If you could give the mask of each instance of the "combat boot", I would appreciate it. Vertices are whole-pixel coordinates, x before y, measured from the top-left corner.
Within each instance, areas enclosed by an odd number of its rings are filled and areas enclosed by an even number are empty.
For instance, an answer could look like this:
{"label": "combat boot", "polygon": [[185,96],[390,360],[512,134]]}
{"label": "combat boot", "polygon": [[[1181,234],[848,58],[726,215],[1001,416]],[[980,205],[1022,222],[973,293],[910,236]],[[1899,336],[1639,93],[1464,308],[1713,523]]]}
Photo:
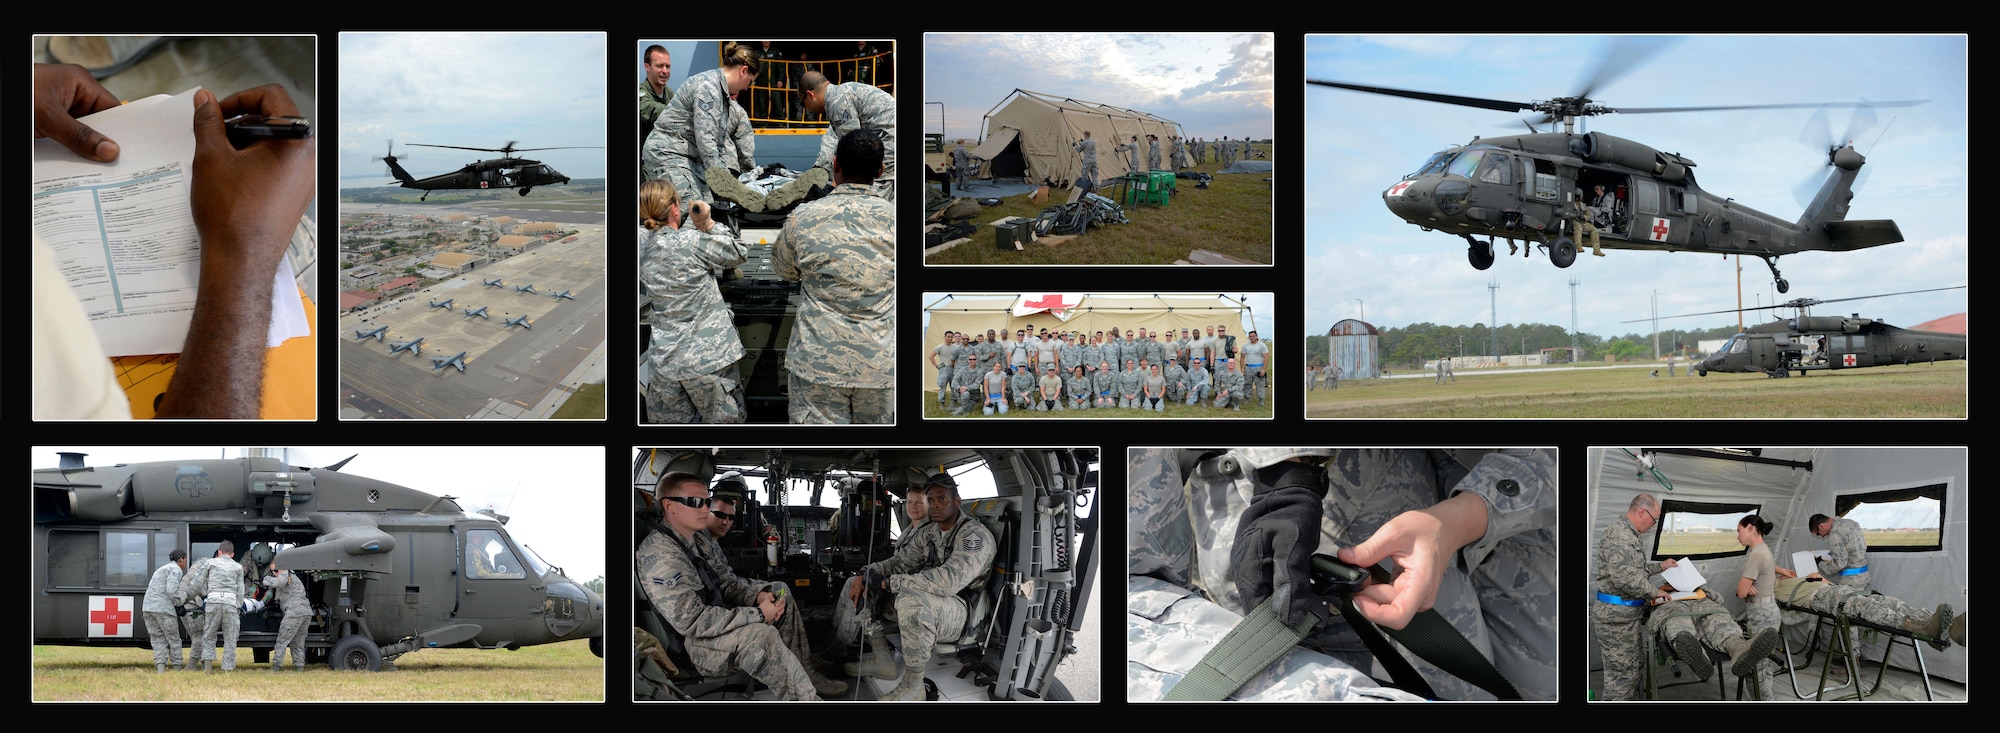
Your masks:
{"label": "combat boot", "polygon": [[1779,644],[1782,639],[1777,628],[1766,628],[1751,639],[1732,642],[1731,657],[1732,673],[1739,677],[1747,677],[1755,672],[1757,664]]}
{"label": "combat boot", "polygon": [[156,673],[165,673],[167,670],[167,665],[163,663],[156,663]]}
{"label": "combat boot", "polygon": [[1927,622],[1920,623],[1911,618],[1905,618],[1901,625],[1903,629],[1925,638],[1933,648],[1942,651],[1949,647],[1950,641],[1945,634],[1952,621],[1952,610],[1948,604],[1940,604]]}
{"label": "combat boot", "polygon": [[902,674],[901,680],[897,686],[878,699],[886,701],[923,701],[927,698],[924,682],[923,665],[907,667]]}
{"label": "combat boot", "polygon": [[203,659],[200,663],[200,671],[203,673],[212,673],[211,665],[209,660]]}
{"label": "combat boot", "polygon": [[821,698],[834,698],[846,692],[849,688],[848,683],[832,679],[823,674],[817,669],[807,664],[807,671],[811,684]]}
{"label": "combat boot", "polygon": [[843,669],[849,676],[858,678],[865,677],[873,677],[886,680],[896,679],[900,670],[894,659],[894,650],[889,644],[885,634],[874,634],[869,637],[869,643],[872,653],[865,655],[864,661],[844,664]]}
{"label": "combat boot", "polygon": [[1709,679],[1713,673],[1713,667],[1696,637],[1692,633],[1684,632],[1672,639],[1672,645],[1681,662],[1701,681]]}
{"label": "combat boot", "polygon": [[1950,624],[1950,637],[1954,643],[1960,646],[1966,646],[1967,620],[1967,615],[1963,614],[1959,614],[1954,617]]}

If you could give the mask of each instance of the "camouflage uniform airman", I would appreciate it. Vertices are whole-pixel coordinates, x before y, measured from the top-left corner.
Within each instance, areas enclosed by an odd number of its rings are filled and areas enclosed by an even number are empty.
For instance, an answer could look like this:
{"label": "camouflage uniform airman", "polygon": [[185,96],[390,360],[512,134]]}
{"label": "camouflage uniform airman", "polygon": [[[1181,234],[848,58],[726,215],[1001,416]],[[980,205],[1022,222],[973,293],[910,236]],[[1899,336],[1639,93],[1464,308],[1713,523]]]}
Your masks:
{"label": "camouflage uniform airman", "polygon": [[1745,641],[1742,631],[1727,609],[1715,600],[1711,591],[1705,591],[1704,597],[1670,601],[1652,608],[1645,621],[1647,631],[1663,645],[1672,645],[1678,658],[1701,680],[1707,680],[1713,673],[1713,666],[1702,646],[1727,654],[1733,651]]}
{"label": "camouflage uniform airman", "polygon": [[1128,173],[1139,173],[1144,172],[1140,165],[1140,149],[1136,137],[1127,143],[1122,143],[1115,148],[1113,152],[1123,152],[1127,154]]}
{"label": "camouflage uniform airman", "polygon": [[241,599],[248,593],[241,565],[231,557],[216,556],[206,559],[190,567],[183,577],[176,598],[198,597],[203,599],[205,626],[200,641],[200,660],[205,666],[216,658],[217,631],[221,632],[222,657],[221,668],[227,672],[234,669],[240,623]]}
{"label": "camouflage uniform airman", "polygon": [[773,269],[783,279],[801,283],[800,304],[787,355],[791,421],[796,424],[894,423],[895,419],[895,213],[890,201],[868,195],[868,187],[845,182],[824,198],[798,206],[773,244]]}
{"label": "camouflage uniform airman", "polygon": [[746,420],[744,395],[737,363],[745,354],[728,305],[722,298],[713,271],[733,267],[745,262],[748,247],[728,234],[719,224],[708,233],[660,228],[647,246],[641,263],[642,279],[652,301],[650,345],[646,355],[652,373],[644,391],[650,424],[698,423],[727,424],[742,423]]}
{"label": "camouflage uniform airman", "polygon": [[1157,341],[1157,337],[1149,334],[1145,339],[1139,342],[1141,356],[1149,365],[1164,365],[1167,354],[1165,345]]}
{"label": "camouflage uniform airman", "polygon": [[1209,371],[1204,367],[1204,363],[1198,356],[1187,369],[1185,377],[1186,388],[1185,405],[1196,405],[1213,394],[1213,388]]}
{"label": "camouflage uniform airman", "polygon": [[896,168],[895,100],[889,93],[871,85],[855,82],[825,85],[824,112],[829,125],[823,135],[821,148],[813,166],[831,169],[837,144],[846,133],[859,129],[878,130],[882,133],[884,171],[875,179],[872,193],[891,201],[895,198],[894,183]]}
{"label": "camouflage uniform airman", "polygon": [[[1863,530],[1854,520],[1843,517],[1832,518],[1832,525],[1825,539],[1829,544],[1828,552],[1829,558],[1816,560],[1819,572],[1826,581],[1840,585],[1867,590],[1869,578],[1866,542]],[[1861,572],[1849,575],[1842,572],[1861,568]]]}
{"label": "camouflage uniform airman", "polygon": [[[734,124],[732,106],[723,69],[712,69],[691,76],[659,115],[642,151],[642,169],[647,180],[670,180],[679,195],[681,212],[689,212],[694,201],[713,202],[714,198],[705,180],[710,168],[729,170],[738,163],[736,155],[729,152]],[[741,171],[731,171],[730,177]]]}
{"label": "camouflage uniform airman", "polygon": [[[1058,356],[1064,377],[1068,378],[1071,368],[1096,363],[1087,356],[1087,345],[1079,345],[1066,339],[1058,349]],[[1086,367],[1086,376],[1090,370]]]}
{"label": "camouflage uniform airman", "polygon": [[1038,381],[1030,367],[1024,365],[1015,367],[1008,381],[1010,404],[1017,408],[1027,408],[1034,400]]}
{"label": "camouflage uniform airman", "polygon": [[1243,373],[1225,363],[1218,366],[1215,376],[1215,398],[1212,404],[1218,408],[1231,408],[1240,411],[1245,399],[1244,391],[1245,381]]}
{"label": "camouflage uniform airman", "polygon": [[[914,531],[909,542],[898,549],[893,557],[867,566],[888,578],[901,636],[901,646],[906,670],[917,670],[918,695],[921,699],[921,671],[927,667],[937,641],[956,641],[966,622],[967,609],[957,593],[987,578],[996,549],[994,537],[981,520],[961,514],[948,532],[935,522],[925,522]],[[884,633],[878,620],[870,619],[869,635]]]}
{"label": "camouflage uniform airman", "polygon": [[640,586],[655,609],[675,631],[683,636],[687,655],[702,676],[725,676],[741,670],[770,688],[773,695],[781,700],[810,700],[816,698],[808,673],[773,625],[765,624],[761,609],[755,605],[757,592],[765,588],[732,575],[716,575],[711,568],[727,561],[708,555],[713,544],[694,539],[669,537],[667,531],[655,530],[637,548],[637,567]]}
{"label": "camouflage uniform airman", "polygon": [[305,657],[305,641],[311,615],[311,608],[304,584],[295,572],[286,571],[281,577],[274,575],[266,576],[262,581],[263,586],[274,590],[283,616],[271,654],[271,669],[274,673],[282,668],[286,652],[289,648],[294,667],[299,671],[304,671]]}
{"label": "camouflage uniform airman", "polygon": [[[1239,448],[1197,462],[1199,451],[1133,450],[1129,461],[1128,573],[1135,578],[1127,600],[1130,667],[1148,670],[1128,679],[1128,700],[1156,699],[1176,683],[1246,609],[1228,563],[1237,525],[1256,487],[1252,470],[1296,456],[1325,458],[1329,490],[1323,502],[1318,551],[1328,555],[1366,540],[1392,518],[1430,506],[1453,493],[1475,493],[1488,504],[1486,533],[1456,553],[1439,587],[1434,609],[1495,665],[1526,699],[1553,700],[1556,694],[1555,627],[1545,621],[1555,615],[1557,492],[1555,456],[1552,451],[1460,451]],[[1335,620],[1317,632],[1316,644],[1326,655],[1295,648],[1235,693],[1236,699],[1410,700],[1414,696],[1376,683],[1368,673],[1375,663],[1346,623]],[[1443,699],[1489,699],[1485,693],[1413,657],[1410,661]],[[1191,629],[1203,615],[1227,610],[1219,629]],[[1203,596],[1221,609],[1203,609]]]}
{"label": "camouflage uniform airman", "polygon": [[1149,137],[1148,144],[1149,149],[1148,154],[1148,170],[1162,170],[1162,152],[1160,143],[1156,137]]}
{"label": "camouflage uniform airman", "polygon": [[1261,341],[1245,344],[1239,349],[1244,368],[1243,375],[1247,392],[1244,396],[1246,400],[1253,394],[1262,406],[1269,388],[1267,357],[1269,350],[1268,343]]}
{"label": "camouflage uniform airman", "polygon": [[724,152],[725,160],[730,161],[731,170],[738,173],[749,171],[757,167],[755,161],[755,131],[748,115],[741,105],[732,100],[729,105],[730,119],[730,141]]}
{"label": "camouflage uniform airman", "polygon": [[1118,397],[1117,390],[1118,374],[1105,363],[1100,363],[1100,368],[1095,374],[1091,375],[1094,403],[1094,407],[1111,407],[1116,406]]}
{"label": "camouflage uniform airman", "polygon": [[[1644,538],[1622,513],[1598,537],[1595,560],[1597,599],[1591,603],[1591,616],[1594,638],[1603,661],[1604,682],[1600,700],[1630,700],[1637,688],[1645,660],[1640,635],[1646,606],[1629,603],[1651,599],[1655,590],[1648,579],[1662,570],[1661,563],[1649,560]],[[1621,603],[1605,599],[1606,595],[1618,598]]]}
{"label": "camouflage uniform airman", "polygon": [[962,139],[952,152],[954,184],[962,189],[967,186],[972,175],[972,158],[963,146]]}
{"label": "camouflage uniform airman", "polygon": [[1163,377],[1166,381],[1166,399],[1170,401],[1183,402],[1187,391],[1186,369],[1177,361],[1170,361],[1162,373]]}
{"label": "camouflage uniform airman", "polygon": [[938,394],[938,401],[941,406],[946,405],[954,370],[958,362],[962,347],[952,343],[946,342],[934,347],[934,351],[938,374],[937,378]]}
{"label": "camouflage uniform airman", "polygon": [[1081,167],[1079,178],[1088,182],[1088,187],[1094,188],[1101,179],[1098,167],[1096,147],[1096,141],[1091,138],[1084,138],[1079,140],[1074,144],[1074,148],[1081,156]]}
{"label": "camouflage uniform airman", "polygon": [[1144,375],[1137,371],[1135,362],[1128,361],[1125,369],[1117,373],[1117,390],[1118,406],[1122,408],[1134,408],[1139,407],[1139,396],[1143,383]]}
{"label": "camouflage uniform airman", "polygon": [[951,388],[953,395],[952,415],[962,415],[968,411],[976,411],[985,400],[982,392],[984,375],[979,371],[977,357],[968,357],[954,373]]}
{"label": "camouflage uniform airman", "polygon": [[1065,375],[1064,380],[1064,387],[1065,393],[1068,398],[1068,408],[1072,410],[1089,410],[1094,401],[1092,397],[1092,377],[1087,373],[1080,375],[1073,372]]}
{"label": "camouflage uniform airman", "polygon": [[179,668],[183,666],[181,651],[182,636],[176,614],[174,596],[184,574],[179,561],[170,561],[156,570],[151,576],[143,602],[142,609],[156,669]]}

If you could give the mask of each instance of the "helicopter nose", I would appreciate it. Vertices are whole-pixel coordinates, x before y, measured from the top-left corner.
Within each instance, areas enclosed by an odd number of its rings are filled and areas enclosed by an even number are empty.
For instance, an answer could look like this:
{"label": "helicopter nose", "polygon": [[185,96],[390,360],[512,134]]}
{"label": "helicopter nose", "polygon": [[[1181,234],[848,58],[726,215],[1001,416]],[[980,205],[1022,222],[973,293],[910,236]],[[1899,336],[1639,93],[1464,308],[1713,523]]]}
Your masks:
{"label": "helicopter nose", "polygon": [[1383,192],[1383,199],[1385,204],[1397,217],[1413,223],[1423,223],[1433,220],[1439,213],[1434,201],[1434,189],[1437,184],[1436,180],[1417,179],[1399,181]]}

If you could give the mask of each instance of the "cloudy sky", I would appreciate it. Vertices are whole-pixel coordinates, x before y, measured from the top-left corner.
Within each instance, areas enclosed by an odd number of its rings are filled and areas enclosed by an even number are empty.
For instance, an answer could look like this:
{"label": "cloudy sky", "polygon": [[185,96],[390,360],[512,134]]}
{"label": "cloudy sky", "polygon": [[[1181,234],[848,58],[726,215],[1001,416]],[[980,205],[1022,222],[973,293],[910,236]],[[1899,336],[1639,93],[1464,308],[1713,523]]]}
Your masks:
{"label": "cloudy sky", "polygon": [[[345,33],[339,35],[339,161],[343,187],[393,184],[384,164],[370,160],[383,155],[387,141],[394,140],[400,164],[417,177],[448,173],[481,158],[499,157],[494,153],[404,146],[415,143],[497,148],[512,140],[520,147],[604,146],[606,106],[606,34],[594,32],[537,34]],[[538,151],[524,156],[544,162],[573,178],[605,177],[604,149]]]}
{"label": "cloudy sky", "polygon": [[[1408,225],[1383,207],[1381,193],[1436,152],[1480,137],[1525,133],[1524,116],[1308,85],[1303,91],[1307,177],[1305,193],[1308,333],[1323,333],[1340,319],[1361,316],[1383,328],[1426,322],[1469,325],[1489,321],[1489,282],[1498,282],[1498,323],[1570,324],[1570,279],[1579,279],[1579,330],[1604,336],[1649,332],[1648,318],[1656,292],[1660,316],[1738,308],[1735,261],[1712,255],[1614,250],[1601,259],[1584,252],[1570,269],[1557,269],[1544,256],[1505,258],[1483,273],[1467,264],[1464,240]],[[1967,284],[1967,39],[1962,36],[1682,36],[1591,95],[1611,107],[1669,107],[1928,99],[1922,106],[1877,110],[1878,123],[1855,142],[1868,161],[1849,219],[1894,219],[1906,242],[1847,253],[1805,252],[1778,260],[1792,292],[1779,297],[1763,261],[1746,257],[1741,266],[1742,305],[1767,305],[1799,297],[1830,299]],[[1537,101],[1579,92],[1610,39],[1597,37],[1425,36],[1345,37],[1307,37],[1305,78],[1490,99]],[[1804,210],[1792,191],[1803,181],[1820,181],[1826,172],[1826,142],[1800,142],[1814,109],[1778,109],[1699,113],[1608,115],[1590,118],[1583,129],[1601,131],[1691,158],[1702,189],[1791,222]],[[1818,315],[1855,313],[1904,327],[1968,309],[1965,289],[1821,306]],[[1662,320],[1662,329],[1734,326],[1733,315]],[[1848,126],[1849,110],[1830,110],[1830,127],[1836,135]]]}
{"label": "cloudy sky", "polygon": [[1146,112],[1179,123],[1190,137],[1266,139],[1273,134],[1275,49],[1272,34],[926,34],[924,50],[924,133],[943,132],[947,139],[979,137],[982,117],[1017,88]]}
{"label": "cloudy sky", "polygon": [[[293,466],[322,467],[359,454],[340,471],[388,482],[436,495],[451,495],[468,512],[490,507],[511,519],[505,526],[512,537],[581,583],[605,574],[604,448],[595,446],[575,447],[290,447],[287,462]],[[201,447],[34,447],[31,464],[38,469],[58,466],[57,451],[83,452],[86,465],[242,457],[241,448]]]}

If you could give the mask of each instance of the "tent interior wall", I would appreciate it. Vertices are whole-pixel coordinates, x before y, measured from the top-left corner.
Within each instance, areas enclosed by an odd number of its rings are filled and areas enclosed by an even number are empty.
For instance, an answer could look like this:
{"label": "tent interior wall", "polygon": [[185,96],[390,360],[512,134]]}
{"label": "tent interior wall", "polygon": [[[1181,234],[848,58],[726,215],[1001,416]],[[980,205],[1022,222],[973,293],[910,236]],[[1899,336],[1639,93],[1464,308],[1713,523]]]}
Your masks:
{"label": "tent interior wall", "polygon": [[[1894,447],[1890,448],[1766,448],[1760,454],[1766,458],[1813,462],[1812,470],[1665,453],[1657,454],[1657,468],[1673,484],[1670,492],[1653,479],[1624,448],[1592,448],[1589,454],[1589,501],[1593,511],[1587,588],[1578,589],[1578,601],[1595,604],[1596,539],[1601,529],[1620,519],[1637,493],[1649,493],[1663,501],[1758,504],[1757,514],[1776,525],[1766,540],[1779,566],[1791,568],[1791,552],[1827,549],[1826,539],[1811,535],[1806,525],[1813,514],[1837,516],[1836,497],[1879,491],[1943,484],[1945,499],[1940,508],[1941,549],[1917,551],[1869,551],[1870,589],[1925,609],[1947,602],[1959,613],[1969,612],[1969,551],[1967,516],[1968,449],[1961,447]],[[1724,556],[1694,561],[1711,589],[1722,596],[1723,605],[1741,617],[1743,602],[1733,593],[1745,558],[1740,551]],[[1954,645],[1942,654],[1926,648],[1923,661],[1933,675],[1963,683],[1967,676],[1966,648]],[[1797,650],[1812,630],[1810,624],[1784,625],[1785,643]],[[1898,646],[1889,663],[1912,672],[1918,668],[1910,650]],[[1884,645],[1878,640],[1860,645],[1869,661],[1879,661]],[[1588,653],[1589,670],[1601,670],[1602,662],[1593,635]],[[1658,528],[1642,538],[1652,547]],[[1732,550],[1741,550],[1731,534],[1728,543]],[[1734,532],[1733,524],[1717,530]]]}
{"label": "tent interior wall", "polygon": [[942,342],[945,331],[984,334],[988,329],[1009,331],[1026,328],[1030,324],[1053,331],[1091,333],[1117,327],[1121,332],[1135,327],[1164,332],[1226,324],[1238,337],[1241,347],[1249,306],[1223,296],[1171,295],[1128,297],[1086,294],[1067,322],[1045,312],[1019,318],[1010,313],[1014,294],[987,298],[968,295],[942,298],[925,306],[930,318],[922,340],[925,388],[934,390],[938,371],[929,361],[932,350]]}
{"label": "tent interior wall", "polygon": [[[970,153],[986,161],[977,175],[981,178],[1022,177],[1038,183],[1064,184],[1075,180],[1081,173],[1081,155],[1074,148],[1087,129],[1096,143],[1100,181],[1119,177],[1131,171],[1127,156],[1114,151],[1120,143],[1139,137],[1141,164],[1147,160],[1147,134],[1158,136],[1163,158],[1171,155],[1170,137],[1182,135],[1179,124],[1150,114],[1124,108],[1016,89],[988,112],[982,122],[981,145]],[[1017,154],[1024,171],[1013,173]]]}

